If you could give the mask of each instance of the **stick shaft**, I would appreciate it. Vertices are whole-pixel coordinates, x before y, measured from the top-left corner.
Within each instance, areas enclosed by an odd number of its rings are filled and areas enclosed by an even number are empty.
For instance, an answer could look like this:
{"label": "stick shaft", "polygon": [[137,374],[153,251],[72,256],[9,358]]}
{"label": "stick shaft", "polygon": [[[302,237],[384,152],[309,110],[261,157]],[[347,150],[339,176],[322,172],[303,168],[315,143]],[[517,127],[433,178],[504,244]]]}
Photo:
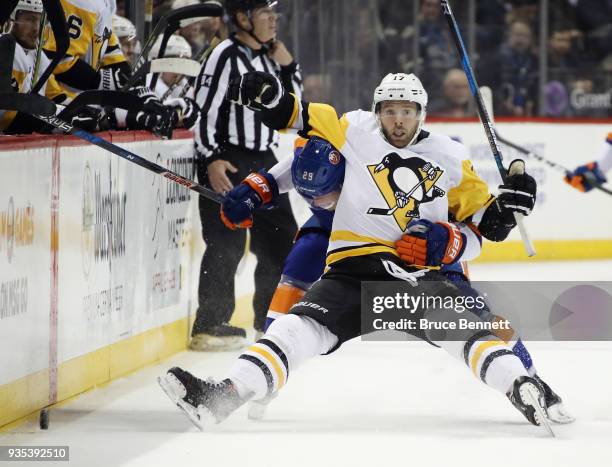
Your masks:
{"label": "stick shaft", "polygon": [[[448,0],[441,0],[441,4],[457,49],[460,57],[461,63],[469,83],[470,90],[476,101],[477,109],[481,120],[494,158],[500,174],[503,181],[505,181],[507,173],[503,165],[503,158],[497,142],[493,125],[483,101],[469,58],[467,51],[462,39],[460,31],[450,6]],[[514,217],[518,227],[524,246],[529,257],[535,255],[535,250],[530,240],[526,230],[523,224],[523,216],[515,212]]]}
{"label": "stick shaft", "polygon": [[37,118],[51,125],[56,128],[80,138],[119,156],[120,157],[171,180],[215,202],[222,203],[224,199],[223,196],[211,190],[164,167],[147,160],[125,149],[115,145],[98,136],[77,128],[62,120],[54,116],[46,117],[38,115],[33,115]]}

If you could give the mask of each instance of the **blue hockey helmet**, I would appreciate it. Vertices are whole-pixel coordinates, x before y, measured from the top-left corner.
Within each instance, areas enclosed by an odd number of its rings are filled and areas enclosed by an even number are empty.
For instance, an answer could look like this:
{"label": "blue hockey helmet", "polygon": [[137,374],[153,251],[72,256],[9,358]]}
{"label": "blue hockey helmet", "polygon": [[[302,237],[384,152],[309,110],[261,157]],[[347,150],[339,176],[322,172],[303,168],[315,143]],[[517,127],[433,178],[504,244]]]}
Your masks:
{"label": "blue hockey helmet", "polygon": [[311,137],[303,147],[296,148],[292,165],[292,180],[297,192],[315,209],[334,209],[344,180],[345,166],[344,157],[327,141],[318,137]]}

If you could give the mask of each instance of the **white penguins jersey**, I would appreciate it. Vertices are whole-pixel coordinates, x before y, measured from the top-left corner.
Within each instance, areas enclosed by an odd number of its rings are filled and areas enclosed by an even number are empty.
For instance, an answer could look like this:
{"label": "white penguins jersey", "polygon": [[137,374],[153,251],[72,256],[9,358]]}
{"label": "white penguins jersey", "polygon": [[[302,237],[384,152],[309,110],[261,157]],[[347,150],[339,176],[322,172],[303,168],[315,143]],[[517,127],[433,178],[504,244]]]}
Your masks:
{"label": "white penguins jersey", "polygon": [[327,104],[302,103],[294,96],[294,109],[286,128],[298,129],[303,137],[318,136],[327,140],[342,153],[346,161],[344,184],[335,212],[327,259],[328,265],[347,257],[383,252],[396,254],[394,244],[405,231],[409,222],[414,219],[447,222],[451,213],[454,220],[461,222],[480,216],[493,200],[487,185],[475,172],[465,147],[446,136],[424,132],[421,139],[414,145],[401,149],[393,146],[381,135],[375,114],[360,110],[350,112],[338,118],[335,110]]}

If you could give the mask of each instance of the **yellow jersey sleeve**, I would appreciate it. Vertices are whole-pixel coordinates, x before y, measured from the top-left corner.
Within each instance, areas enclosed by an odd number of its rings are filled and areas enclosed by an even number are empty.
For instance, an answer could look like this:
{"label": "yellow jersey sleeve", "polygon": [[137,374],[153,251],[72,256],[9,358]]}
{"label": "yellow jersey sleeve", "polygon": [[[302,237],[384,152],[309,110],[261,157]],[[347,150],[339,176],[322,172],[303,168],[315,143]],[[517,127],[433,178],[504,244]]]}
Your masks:
{"label": "yellow jersey sleeve", "polygon": [[335,109],[331,106],[327,104],[315,103],[311,103],[300,101],[295,95],[291,94],[293,101],[293,111],[286,127],[296,129],[299,131],[300,136],[307,138],[313,136],[317,136],[327,140],[337,149],[341,150],[346,141],[346,134],[349,123],[345,115],[339,118]]}
{"label": "yellow jersey sleeve", "polygon": [[481,209],[488,207],[495,198],[489,192],[488,186],[476,173],[470,160],[463,160],[461,165],[462,177],[460,183],[449,190],[448,195],[449,210],[457,221],[461,222],[467,219]]}

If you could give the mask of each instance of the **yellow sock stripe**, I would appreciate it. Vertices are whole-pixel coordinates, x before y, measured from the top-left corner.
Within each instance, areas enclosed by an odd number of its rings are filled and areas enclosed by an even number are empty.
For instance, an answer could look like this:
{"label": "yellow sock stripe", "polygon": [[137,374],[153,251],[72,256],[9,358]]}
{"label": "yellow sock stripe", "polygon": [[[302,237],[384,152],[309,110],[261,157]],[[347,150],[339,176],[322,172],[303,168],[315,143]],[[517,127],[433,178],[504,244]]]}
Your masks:
{"label": "yellow sock stripe", "polygon": [[266,359],[276,372],[279,384],[278,389],[282,388],[285,384],[285,380],[283,372],[280,366],[276,361],[274,357],[267,351],[255,345],[248,348],[250,349],[247,350],[257,353]]}
{"label": "yellow sock stripe", "polygon": [[494,341],[485,341],[480,343],[477,347],[472,356],[471,361],[471,369],[475,376],[478,377],[477,366],[481,356],[483,352],[492,347],[496,346],[507,347],[503,341],[496,340]]}

